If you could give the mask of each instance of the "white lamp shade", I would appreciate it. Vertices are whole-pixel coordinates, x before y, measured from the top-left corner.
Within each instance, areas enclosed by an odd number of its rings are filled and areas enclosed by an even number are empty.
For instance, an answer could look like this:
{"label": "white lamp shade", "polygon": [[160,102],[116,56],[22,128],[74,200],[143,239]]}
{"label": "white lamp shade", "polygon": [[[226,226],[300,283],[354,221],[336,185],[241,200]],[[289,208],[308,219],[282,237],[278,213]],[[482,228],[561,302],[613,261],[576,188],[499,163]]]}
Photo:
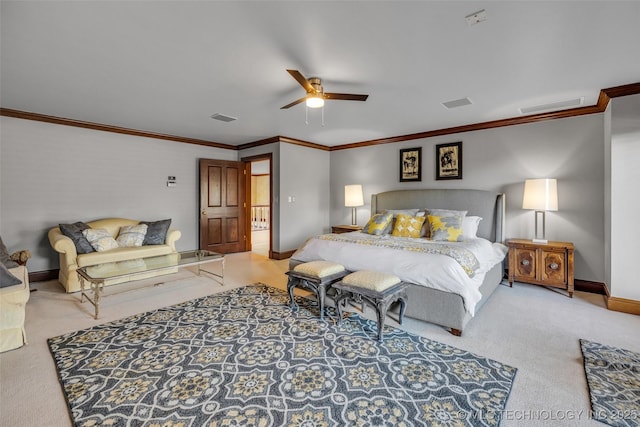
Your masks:
{"label": "white lamp shade", "polygon": [[345,185],[345,207],[354,207],[363,206],[364,204],[363,196],[362,185]]}
{"label": "white lamp shade", "polygon": [[522,209],[531,209],[539,211],[558,211],[557,179],[551,179],[545,178],[543,179],[527,179],[525,183]]}

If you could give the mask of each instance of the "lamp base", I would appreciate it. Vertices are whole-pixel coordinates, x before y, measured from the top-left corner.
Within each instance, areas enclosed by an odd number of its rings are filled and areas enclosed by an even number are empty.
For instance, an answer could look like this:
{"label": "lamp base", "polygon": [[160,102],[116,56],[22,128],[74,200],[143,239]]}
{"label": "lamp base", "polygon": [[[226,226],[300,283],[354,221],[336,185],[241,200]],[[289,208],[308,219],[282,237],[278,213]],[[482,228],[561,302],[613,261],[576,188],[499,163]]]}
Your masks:
{"label": "lamp base", "polygon": [[548,240],[546,239],[539,239],[535,238],[531,240],[533,241],[531,242],[535,243],[540,244],[548,244]]}

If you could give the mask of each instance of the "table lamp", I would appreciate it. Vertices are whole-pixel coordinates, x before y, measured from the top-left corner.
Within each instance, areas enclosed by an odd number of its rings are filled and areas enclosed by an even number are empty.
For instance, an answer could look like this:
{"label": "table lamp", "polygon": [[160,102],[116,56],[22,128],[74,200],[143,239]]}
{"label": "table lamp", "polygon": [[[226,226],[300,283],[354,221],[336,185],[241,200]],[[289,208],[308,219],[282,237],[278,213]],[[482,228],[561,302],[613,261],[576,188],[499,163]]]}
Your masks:
{"label": "table lamp", "polygon": [[356,226],[357,220],[356,207],[364,206],[362,185],[345,185],[345,207],[352,207],[352,225]]}
{"label": "table lamp", "polygon": [[[545,237],[545,211],[558,211],[557,179],[542,178],[544,179],[527,179],[525,182],[522,208],[535,210],[535,238],[531,240],[535,243],[545,244],[549,242]],[[538,226],[540,215],[542,224],[542,232],[540,236]]]}

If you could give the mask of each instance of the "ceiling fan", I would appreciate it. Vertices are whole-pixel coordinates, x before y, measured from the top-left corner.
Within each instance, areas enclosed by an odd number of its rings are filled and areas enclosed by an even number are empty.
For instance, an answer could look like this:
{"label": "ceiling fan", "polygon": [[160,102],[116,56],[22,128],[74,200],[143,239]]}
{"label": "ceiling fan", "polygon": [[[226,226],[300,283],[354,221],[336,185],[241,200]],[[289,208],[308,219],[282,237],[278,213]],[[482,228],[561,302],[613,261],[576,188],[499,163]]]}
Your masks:
{"label": "ceiling fan", "polygon": [[364,101],[368,98],[368,95],[335,93],[325,93],[320,78],[314,77],[307,79],[298,71],[287,69],[290,75],[306,90],[307,94],[303,97],[284,106],[280,109],[287,109],[305,101],[307,106],[311,108],[318,108],[323,106],[325,100],[341,100]]}

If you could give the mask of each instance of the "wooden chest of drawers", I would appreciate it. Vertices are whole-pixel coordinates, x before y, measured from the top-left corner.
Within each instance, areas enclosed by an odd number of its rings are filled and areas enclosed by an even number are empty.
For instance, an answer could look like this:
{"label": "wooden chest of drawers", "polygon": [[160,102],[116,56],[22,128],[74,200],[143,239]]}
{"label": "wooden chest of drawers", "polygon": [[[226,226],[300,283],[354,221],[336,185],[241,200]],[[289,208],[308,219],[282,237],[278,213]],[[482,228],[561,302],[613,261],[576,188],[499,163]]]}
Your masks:
{"label": "wooden chest of drawers", "polygon": [[535,243],[530,240],[520,239],[512,239],[508,241],[509,251],[509,283],[511,287],[514,281],[566,289],[572,298],[574,290],[574,245],[569,242],[550,241],[545,244]]}

